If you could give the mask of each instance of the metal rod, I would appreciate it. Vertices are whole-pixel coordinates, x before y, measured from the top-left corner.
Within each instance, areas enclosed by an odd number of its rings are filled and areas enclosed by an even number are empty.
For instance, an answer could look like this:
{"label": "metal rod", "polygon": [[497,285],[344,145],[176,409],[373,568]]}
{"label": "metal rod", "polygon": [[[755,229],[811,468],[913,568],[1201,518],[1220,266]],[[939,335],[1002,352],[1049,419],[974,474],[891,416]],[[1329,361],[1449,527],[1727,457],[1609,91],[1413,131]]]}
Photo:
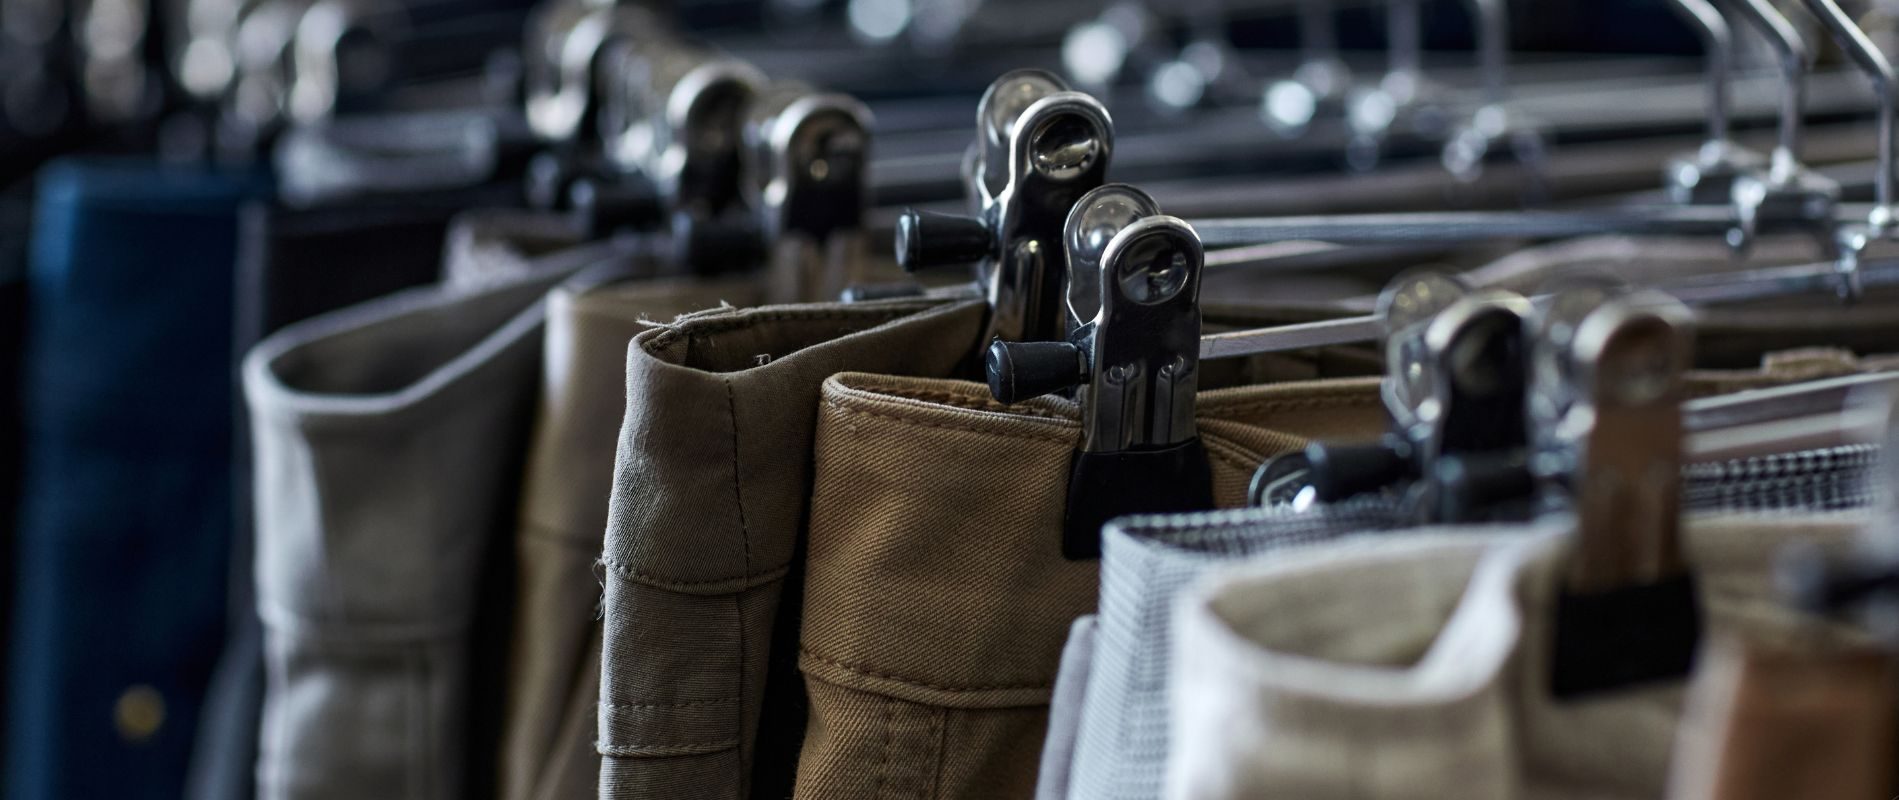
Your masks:
{"label": "metal rod", "polygon": [[1339,60],[1337,33],[1331,7],[1327,0],[1301,0],[1297,15],[1302,59],[1306,64],[1328,69]]}
{"label": "metal rod", "polygon": [[[1840,277],[1835,262],[1823,262],[1736,272],[1658,284],[1654,287],[1689,306],[1706,306],[1809,294],[1821,294],[1833,291]],[[1269,328],[1202,335],[1201,359],[1230,358],[1378,341],[1385,333],[1384,319],[1376,314]],[[1861,264],[1860,277],[1866,287],[1899,285],[1899,259],[1887,259]]]}
{"label": "metal rod", "polygon": [[1795,416],[1835,414],[1847,409],[1855,396],[1870,389],[1883,390],[1899,385],[1899,373],[1885,372],[1838,377],[1694,400],[1683,405],[1684,425],[1693,432],[1760,424]]}
{"label": "metal rod", "polygon": [[1668,205],[1570,211],[1496,211],[1359,214],[1339,216],[1276,217],[1195,220],[1191,223],[1207,247],[1234,247],[1307,240],[1342,244],[1431,243],[1507,238],[1557,238],[1609,234],[1642,235],[1722,235],[1736,223],[1732,209],[1712,206],[1693,207]]}
{"label": "metal rod", "polygon": [[1391,0],[1387,9],[1387,29],[1388,73],[1397,76],[1403,76],[1415,84],[1422,72],[1422,30],[1419,5],[1420,0]]}

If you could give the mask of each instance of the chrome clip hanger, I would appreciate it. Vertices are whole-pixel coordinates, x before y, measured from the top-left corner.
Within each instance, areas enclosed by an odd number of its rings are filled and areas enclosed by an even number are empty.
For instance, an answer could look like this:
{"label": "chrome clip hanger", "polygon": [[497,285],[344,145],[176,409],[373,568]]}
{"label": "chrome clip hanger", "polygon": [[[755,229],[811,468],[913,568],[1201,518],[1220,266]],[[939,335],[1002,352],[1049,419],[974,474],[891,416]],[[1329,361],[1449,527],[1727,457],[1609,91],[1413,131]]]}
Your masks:
{"label": "chrome clip hanger", "polygon": [[907,211],[899,219],[896,238],[896,262],[906,270],[975,263],[990,300],[991,318],[985,340],[1058,341],[1064,338],[1063,292],[1066,257],[1062,233],[1071,208],[1083,194],[1103,184],[1113,148],[1113,125],[1103,105],[1086,94],[1070,91],[1058,77],[1035,69],[1007,73],[992,84],[978,108],[978,138],[965,161],[965,181],[977,214],[967,216]]}
{"label": "chrome clip hanger", "polygon": [[992,342],[985,365],[992,394],[1005,404],[1072,388],[1082,409],[1082,436],[1072,462],[1063,535],[1063,554],[1072,559],[1099,557],[1101,526],[1110,519],[1128,514],[1204,510],[1212,507],[1211,469],[1194,421],[1201,320],[1198,299],[1204,254],[1190,226],[1178,219],[1159,214],[1152,200],[1131,187],[1108,184],[1083,197],[1065,225],[1072,244],[1067,261],[1070,275],[1090,274],[1093,279],[1073,281],[1068,313],[1081,321],[1062,342]]}
{"label": "chrome clip hanger", "polygon": [[821,93],[797,81],[775,83],[753,107],[745,126],[748,187],[761,231],[770,248],[768,269],[773,299],[785,302],[835,297],[860,277],[853,271],[860,262],[871,138],[871,112],[861,103],[845,94]]}

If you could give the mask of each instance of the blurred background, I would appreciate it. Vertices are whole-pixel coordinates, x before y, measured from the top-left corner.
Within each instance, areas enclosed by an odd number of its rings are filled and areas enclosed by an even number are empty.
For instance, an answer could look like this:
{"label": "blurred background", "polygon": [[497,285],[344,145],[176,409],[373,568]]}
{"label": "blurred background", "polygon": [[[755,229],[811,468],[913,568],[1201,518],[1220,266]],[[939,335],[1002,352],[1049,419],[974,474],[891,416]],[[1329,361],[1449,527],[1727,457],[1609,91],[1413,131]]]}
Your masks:
{"label": "blurred background", "polygon": [[[680,64],[723,53],[769,77],[855,97],[868,109],[872,142],[861,204],[873,253],[887,253],[900,208],[968,209],[966,159],[983,90],[1008,69],[1042,68],[1101,98],[1115,117],[1115,180],[1148,181],[1171,213],[1320,213],[1328,206],[1298,196],[1298,175],[1367,174],[1422,165],[1434,175],[1432,207],[1512,207],[1598,192],[1662,189],[1661,164],[1700,142],[1715,94],[1725,91],[1735,135],[1765,151],[1788,93],[1783,54],[1747,26],[1735,29],[1730,64],[1710,64],[1705,31],[1673,0],[1124,0],[684,0],[650,3],[475,0],[0,0],[0,575],[8,666],[4,793],[16,798],[217,796],[192,782],[221,751],[198,720],[229,632],[249,614],[245,442],[235,373],[244,349],[282,324],[436,278],[450,217],[469,208],[534,207],[578,215],[585,230],[713,225],[701,205],[758,205],[757,187],[717,176],[668,176],[655,162]],[[1786,14],[1809,47],[1802,113],[1807,163],[1866,162],[1874,97],[1797,3]],[[267,249],[280,276],[398,252],[414,270],[354,274],[271,294],[240,266]],[[118,463],[92,486],[63,473],[72,451],[33,441],[110,441]],[[1846,2],[1865,32],[1882,48],[1899,34],[1899,2]],[[158,678],[126,678],[113,665],[127,653],[160,653]],[[1541,172],[1554,156],[1635,150],[1653,157],[1572,162]],[[74,672],[100,671],[79,703],[56,691]],[[95,589],[130,577],[141,583],[137,596]],[[688,197],[683,179],[726,192]],[[1869,197],[1862,180],[1846,187],[1847,199]],[[1507,162],[1512,181],[1485,184]],[[1169,195],[1166,181],[1202,181]]]}

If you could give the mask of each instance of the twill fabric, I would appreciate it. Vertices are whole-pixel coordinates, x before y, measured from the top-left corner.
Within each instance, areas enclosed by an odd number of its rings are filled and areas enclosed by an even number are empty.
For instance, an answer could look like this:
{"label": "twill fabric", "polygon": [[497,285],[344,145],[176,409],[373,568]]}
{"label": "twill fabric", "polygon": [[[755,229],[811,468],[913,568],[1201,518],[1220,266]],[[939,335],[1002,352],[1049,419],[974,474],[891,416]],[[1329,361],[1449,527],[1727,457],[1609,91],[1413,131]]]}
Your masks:
{"label": "twill fabric", "polygon": [[[798,767],[797,798],[872,798],[889,794],[955,797],[1032,797],[1064,638],[1074,620],[1096,608],[1097,564],[1063,559],[1060,544],[1069,462],[1081,436],[1075,404],[1047,397],[1003,407],[978,383],[845,373],[826,382],[819,420],[800,664],[806,680],[811,715]],[[1367,437],[1383,429],[1371,378],[1205,391],[1198,396],[1199,429],[1210,457],[1215,502],[1224,508],[1243,504],[1252,473],[1265,458],[1301,447],[1310,436]]]}
{"label": "twill fabric", "polygon": [[980,301],[923,299],[712,309],[656,325],[634,339],[627,352],[625,418],[619,435],[601,568],[605,583],[599,721],[600,798],[770,798],[787,794],[804,723],[802,689],[795,672],[799,563],[811,490],[812,441],[821,382],[844,369],[931,375],[956,375],[976,349],[985,310]]}
{"label": "twill fabric", "polygon": [[598,564],[604,543],[620,419],[626,405],[624,369],[629,342],[638,334],[687,312],[757,302],[761,291],[754,281],[674,278],[563,285],[549,294],[537,412],[523,483],[520,519],[514,537],[518,598],[511,643],[500,768],[501,797],[505,800],[548,800],[596,796],[601,762],[596,749],[601,660],[601,584]]}

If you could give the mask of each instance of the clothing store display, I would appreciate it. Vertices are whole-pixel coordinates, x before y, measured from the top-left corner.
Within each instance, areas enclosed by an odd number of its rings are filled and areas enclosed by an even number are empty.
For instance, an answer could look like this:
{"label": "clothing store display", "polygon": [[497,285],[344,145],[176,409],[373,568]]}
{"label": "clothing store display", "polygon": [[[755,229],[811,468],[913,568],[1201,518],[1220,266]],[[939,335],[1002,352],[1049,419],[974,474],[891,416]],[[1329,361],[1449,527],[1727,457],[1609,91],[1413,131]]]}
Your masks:
{"label": "clothing store display", "polygon": [[[1663,796],[1682,695],[1679,685],[1649,684],[1566,701],[1550,695],[1550,632],[1570,524],[1560,519],[1527,526],[1422,530],[1400,537],[1362,535],[1222,572],[1187,590],[1176,610],[1170,724],[1173,742],[1163,795],[1170,798],[1267,797],[1384,797]],[[1763,635],[1799,620],[1780,605],[1773,589],[1772,560],[1783,546],[1798,542],[1842,554],[1867,521],[1866,514],[1848,512],[1816,515],[1719,515],[1687,519],[1682,547],[1697,584],[1710,634]]]}
{"label": "clothing store display", "polygon": [[824,379],[847,367],[896,374],[950,375],[975,347],[984,305],[975,301],[895,300],[862,303],[723,308],[689,314],[638,335],[628,350],[625,421],[620,431],[602,565],[605,578],[599,731],[601,798],[739,798],[777,795],[771,787],[786,786],[803,731],[801,690],[790,660],[795,649],[798,604],[779,601],[803,582],[792,569],[805,529],[819,388]]}
{"label": "clothing store display", "polygon": [[226,617],[224,584],[231,541],[231,417],[232,281],[240,204],[264,188],[255,174],[169,167],[137,160],[77,160],[52,163],[40,172],[27,289],[30,304],[23,377],[23,480],[15,563],[6,583],[14,604],[9,670],[5,794],[20,799],[77,797],[176,798]]}
{"label": "clothing store display", "polygon": [[292,325],[255,347],[243,368],[257,454],[257,593],[265,634],[266,689],[257,766],[258,795],[264,798],[395,797],[474,798],[491,792],[493,747],[480,723],[499,702],[484,686],[483,674],[499,674],[500,649],[479,647],[484,631],[507,628],[507,585],[491,580],[513,513],[538,368],[546,291],[577,270],[615,262],[622,252],[610,245],[560,254],[511,282],[469,295],[425,287]]}
{"label": "clothing store display", "polygon": [[1415,3],[823,2],[819,0],[205,0],[136,4],[0,0],[0,641],[0,796],[10,800],[1130,800],[1193,799],[1755,800],[1899,794],[1899,411],[1899,168],[1885,47],[1899,23],[1832,0],[1539,6],[1477,1],[1449,16]]}

